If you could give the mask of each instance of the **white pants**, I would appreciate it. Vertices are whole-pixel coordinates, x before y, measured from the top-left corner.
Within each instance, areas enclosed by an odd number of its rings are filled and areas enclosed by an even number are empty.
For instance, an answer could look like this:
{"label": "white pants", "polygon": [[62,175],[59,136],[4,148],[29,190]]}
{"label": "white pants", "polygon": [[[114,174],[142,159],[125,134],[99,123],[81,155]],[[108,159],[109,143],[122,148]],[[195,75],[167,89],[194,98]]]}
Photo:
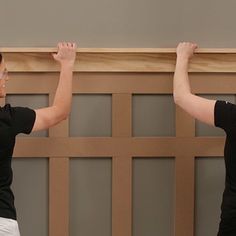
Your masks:
{"label": "white pants", "polygon": [[4,218],[0,217],[0,236],[20,236],[20,234],[17,221],[16,220]]}

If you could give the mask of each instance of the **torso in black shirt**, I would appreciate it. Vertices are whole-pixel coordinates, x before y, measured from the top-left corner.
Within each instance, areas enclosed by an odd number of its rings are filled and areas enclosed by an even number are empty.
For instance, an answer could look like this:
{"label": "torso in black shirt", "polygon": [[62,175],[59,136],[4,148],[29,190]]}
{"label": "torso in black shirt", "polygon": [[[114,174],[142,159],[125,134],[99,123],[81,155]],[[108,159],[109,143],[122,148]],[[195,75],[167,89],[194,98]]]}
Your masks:
{"label": "torso in black shirt", "polygon": [[14,205],[14,196],[12,192],[10,187],[12,183],[13,174],[11,166],[12,156],[15,144],[15,139],[16,135],[20,133],[24,133],[29,134],[33,127],[35,120],[35,111],[28,108],[20,107],[12,107],[8,104],[0,108],[0,217],[8,218],[12,219],[16,219],[16,211]]}
{"label": "torso in black shirt", "polygon": [[222,210],[221,215],[221,219],[229,219],[236,218],[236,105],[228,102],[222,101],[216,101],[214,113],[215,119],[215,126],[222,128],[226,133],[226,138],[224,152],[225,167],[226,169],[225,187],[221,209]]}

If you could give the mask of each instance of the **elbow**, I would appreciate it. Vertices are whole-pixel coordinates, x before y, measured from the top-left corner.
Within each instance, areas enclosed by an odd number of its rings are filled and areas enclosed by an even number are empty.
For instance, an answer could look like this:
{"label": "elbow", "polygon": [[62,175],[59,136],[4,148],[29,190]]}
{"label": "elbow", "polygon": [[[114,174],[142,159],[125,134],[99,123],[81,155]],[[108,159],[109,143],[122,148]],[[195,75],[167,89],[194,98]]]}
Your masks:
{"label": "elbow", "polygon": [[179,95],[175,93],[173,94],[174,102],[175,104],[179,104],[181,99],[180,95]]}
{"label": "elbow", "polygon": [[58,123],[62,121],[67,119],[68,118],[70,114],[70,110],[59,108],[61,107],[54,106],[54,111],[55,117],[54,115],[56,123]]}
{"label": "elbow", "polygon": [[180,106],[181,108],[185,102],[186,101],[190,99],[191,99],[191,97],[192,93],[181,93],[183,94],[177,93],[179,94],[174,93],[173,95],[175,104]]}
{"label": "elbow", "polygon": [[61,119],[62,121],[67,119],[69,117],[70,113],[69,111],[65,111],[67,112],[63,112],[61,116]]}

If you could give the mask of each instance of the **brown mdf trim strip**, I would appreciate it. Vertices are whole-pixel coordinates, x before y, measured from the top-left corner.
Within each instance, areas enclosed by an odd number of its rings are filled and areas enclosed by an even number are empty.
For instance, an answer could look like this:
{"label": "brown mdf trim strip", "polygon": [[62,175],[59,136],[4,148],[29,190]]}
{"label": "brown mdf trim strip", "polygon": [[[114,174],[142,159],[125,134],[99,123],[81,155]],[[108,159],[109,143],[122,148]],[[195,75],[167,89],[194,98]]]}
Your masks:
{"label": "brown mdf trim strip", "polygon": [[[109,94],[119,93],[134,94],[173,94],[173,73],[106,73],[98,72],[96,73],[74,73],[73,88],[73,94],[87,93],[98,94],[96,93]],[[46,73],[11,73],[10,75],[11,79],[7,82],[7,92],[10,94],[47,94],[51,92],[55,92],[59,76],[59,73],[52,73],[48,72]],[[202,94],[236,94],[236,73],[190,73],[190,80],[192,91],[193,93]]]}
{"label": "brown mdf trim strip", "polygon": [[[80,72],[175,72],[176,54],[168,52],[139,52],[134,52],[79,52],[77,58],[75,65],[74,70]],[[8,66],[9,71],[16,72],[50,72],[59,71],[60,69],[59,65],[52,59],[51,52],[5,52],[4,56]],[[236,53],[221,53],[223,52],[210,53],[204,52],[206,53],[196,53],[190,63],[189,72],[236,72]]]}
{"label": "brown mdf trim strip", "polygon": [[56,90],[57,85],[59,77],[59,73],[10,73],[9,76],[11,78],[7,83],[7,93],[10,94],[45,94],[54,93]]}
{"label": "brown mdf trim strip", "polygon": [[176,151],[178,150],[178,146],[180,145],[180,141],[178,144],[177,138],[172,137],[168,138],[156,138],[152,137],[146,138],[141,138],[136,137],[131,139],[131,155],[134,157],[172,157],[176,155]]}
{"label": "brown mdf trim strip", "polygon": [[193,118],[181,108],[177,105],[175,106],[176,110],[176,136],[179,137],[194,137],[195,135],[195,119]]}
{"label": "brown mdf trim strip", "polygon": [[[194,163],[194,153],[195,149],[192,145],[188,146],[187,142],[182,144],[181,145],[176,153],[175,164],[175,236],[186,235],[193,236],[194,222]],[[195,141],[195,119],[192,117],[176,104],[176,137],[184,137],[185,139],[194,138]]]}
{"label": "brown mdf trim strip", "polygon": [[50,158],[49,173],[49,236],[69,236],[69,158]]}
{"label": "brown mdf trim strip", "polygon": [[132,236],[132,157],[128,156],[119,156],[121,157],[114,156],[112,160],[112,236]]}
{"label": "brown mdf trim strip", "polygon": [[[62,138],[51,137],[53,138],[17,138],[15,152],[15,156],[19,156],[30,157],[32,156],[37,157],[66,157],[64,156],[73,157],[80,157],[78,156],[87,157],[112,157],[114,153],[113,151],[115,146],[115,142],[110,138],[66,138],[60,137]],[[25,147],[28,150],[24,150]]]}
{"label": "brown mdf trim strip", "polygon": [[234,73],[206,73],[202,74],[196,73],[190,73],[190,80],[192,91],[193,93],[202,94],[235,94],[236,92],[236,74]]}
{"label": "brown mdf trim strip", "polygon": [[[73,88],[73,93],[106,93],[110,94],[115,93],[124,93],[128,94],[137,93],[165,93],[172,94],[172,87],[173,75],[169,73],[103,73],[97,72],[99,73],[74,73]],[[11,79],[8,81],[7,88],[8,93],[11,94],[18,93],[23,94],[28,93],[32,94],[49,93],[49,91],[55,92],[59,76],[59,73],[27,73],[11,73],[10,75]]]}
{"label": "brown mdf trim strip", "polygon": [[225,139],[224,137],[220,138],[216,137],[198,137],[194,139],[194,147],[193,152],[195,156],[202,157],[214,157],[219,156],[223,157],[224,155],[224,149]]}
{"label": "brown mdf trim strip", "polygon": [[[55,158],[49,158],[50,184],[49,209],[50,215],[49,220],[50,218],[49,225],[49,236],[60,236],[69,235],[69,158]],[[69,124],[68,119],[49,129],[49,137],[63,137],[68,138],[68,128]],[[54,97],[55,95],[55,91],[50,91],[49,98],[49,105],[53,104]]]}
{"label": "brown mdf trim strip", "polygon": [[112,136],[115,137],[131,137],[132,127],[131,121],[132,105],[132,98],[131,94],[113,94],[112,97]]}
{"label": "brown mdf trim strip", "polygon": [[201,137],[197,138],[193,137],[188,138],[188,137],[164,138],[152,138],[132,138],[132,146],[131,155],[137,157],[168,157],[172,156],[181,155],[183,152],[188,155],[193,156],[191,155],[200,156],[206,156],[206,157],[210,156],[214,157],[215,156],[223,156],[223,153],[225,138],[221,137]]}
{"label": "brown mdf trim strip", "polygon": [[183,152],[188,155],[212,157],[217,156],[223,156],[223,151],[225,139],[224,137],[181,137],[157,138],[153,137],[139,138],[129,138],[117,137],[112,138],[106,137],[108,138],[17,138],[15,151],[14,154],[15,157],[59,157],[103,157],[122,156],[145,157],[166,157],[175,156]]}
{"label": "brown mdf trim strip", "polygon": [[194,177],[194,170],[195,172],[194,163],[194,156],[182,155],[178,155],[180,156],[176,156],[175,167],[175,236],[181,236],[185,235],[192,236],[194,235],[194,182],[195,184]]}
{"label": "brown mdf trim strip", "polygon": [[55,126],[54,125],[53,129],[49,129],[49,136],[52,137],[67,137],[69,133],[68,128],[69,128],[69,124],[68,120],[70,118],[67,118],[67,119],[62,121]]}
{"label": "brown mdf trim strip", "polygon": [[[128,146],[124,146],[120,148],[124,150],[123,155],[118,157],[114,155],[112,159],[112,236],[132,236],[131,228],[132,230],[132,195],[132,156],[127,156],[126,152],[129,153]],[[112,94],[112,137],[119,137],[121,141],[123,137],[131,137],[131,122],[132,98],[131,94]]]}
{"label": "brown mdf trim strip", "polygon": [[[109,73],[80,73],[76,74],[75,78],[74,83],[74,88],[73,92],[79,91],[80,92],[87,91],[96,93],[96,92],[117,93],[124,93],[128,94],[137,93],[167,93],[172,94],[173,89],[172,88],[173,74],[169,73],[113,73],[107,72]],[[76,79],[77,75],[79,79]]]}

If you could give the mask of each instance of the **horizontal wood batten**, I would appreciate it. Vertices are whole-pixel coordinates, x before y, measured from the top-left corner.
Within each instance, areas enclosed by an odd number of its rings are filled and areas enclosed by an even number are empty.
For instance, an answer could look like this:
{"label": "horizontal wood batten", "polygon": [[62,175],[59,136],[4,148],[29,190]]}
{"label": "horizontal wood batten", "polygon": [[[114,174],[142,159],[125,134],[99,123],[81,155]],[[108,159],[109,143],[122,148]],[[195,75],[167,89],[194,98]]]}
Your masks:
{"label": "horizontal wood batten", "polygon": [[[75,73],[73,83],[73,93],[76,94],[90,93],[95,94],[129,93],[134,94],[173,94],[173,73]],[[55,91],[59,76],[59,73],[51,73],[10,73],[10,79],[7,84],[7,90],[8,94],[47,94],[51,91]],[[190,80],[192,87],[192,92],[199,94],[236,94],[236,74],[232,73],[190,73]]]}
{"label": "horizontal wood batten", "polygon": [[[67,156],[70,157],[104,157],[121,156],[127,153],[133,157],[173,157],[177,155],[181,155],[183,149],[186,150],[184,154],[188,155],[201,156],[205,157],[223,156],[224,138],[222,137],[197,137],[187,138],[177,137],[155,138],[150,137],[140,138],[122,138],[108,137],[96,138],[92,137],[84,138],[56,138],[18,138],[14,154],[15,157],[63,157]],[[188,149],[185,149],[187,145]],[[29,151],[29,147],[31,147]]]}
{"label": "horizontal wood batten", "polygon": [[[175,68],[176,56],[175,49],[141,49],[79,49],[74,71],[79,72],[174,72]],[[3,53],[8,66],[9,71],[20,72],[56,72],[60,69],[58,64],[53,59],[51,54],[57,50],[52,48],[45,49],[47,48],[21,48],[17,49],[11,48],[0,49]],[[236,49],[199,49],[193,58],[190,63],[190,72],[236,72]]]}

